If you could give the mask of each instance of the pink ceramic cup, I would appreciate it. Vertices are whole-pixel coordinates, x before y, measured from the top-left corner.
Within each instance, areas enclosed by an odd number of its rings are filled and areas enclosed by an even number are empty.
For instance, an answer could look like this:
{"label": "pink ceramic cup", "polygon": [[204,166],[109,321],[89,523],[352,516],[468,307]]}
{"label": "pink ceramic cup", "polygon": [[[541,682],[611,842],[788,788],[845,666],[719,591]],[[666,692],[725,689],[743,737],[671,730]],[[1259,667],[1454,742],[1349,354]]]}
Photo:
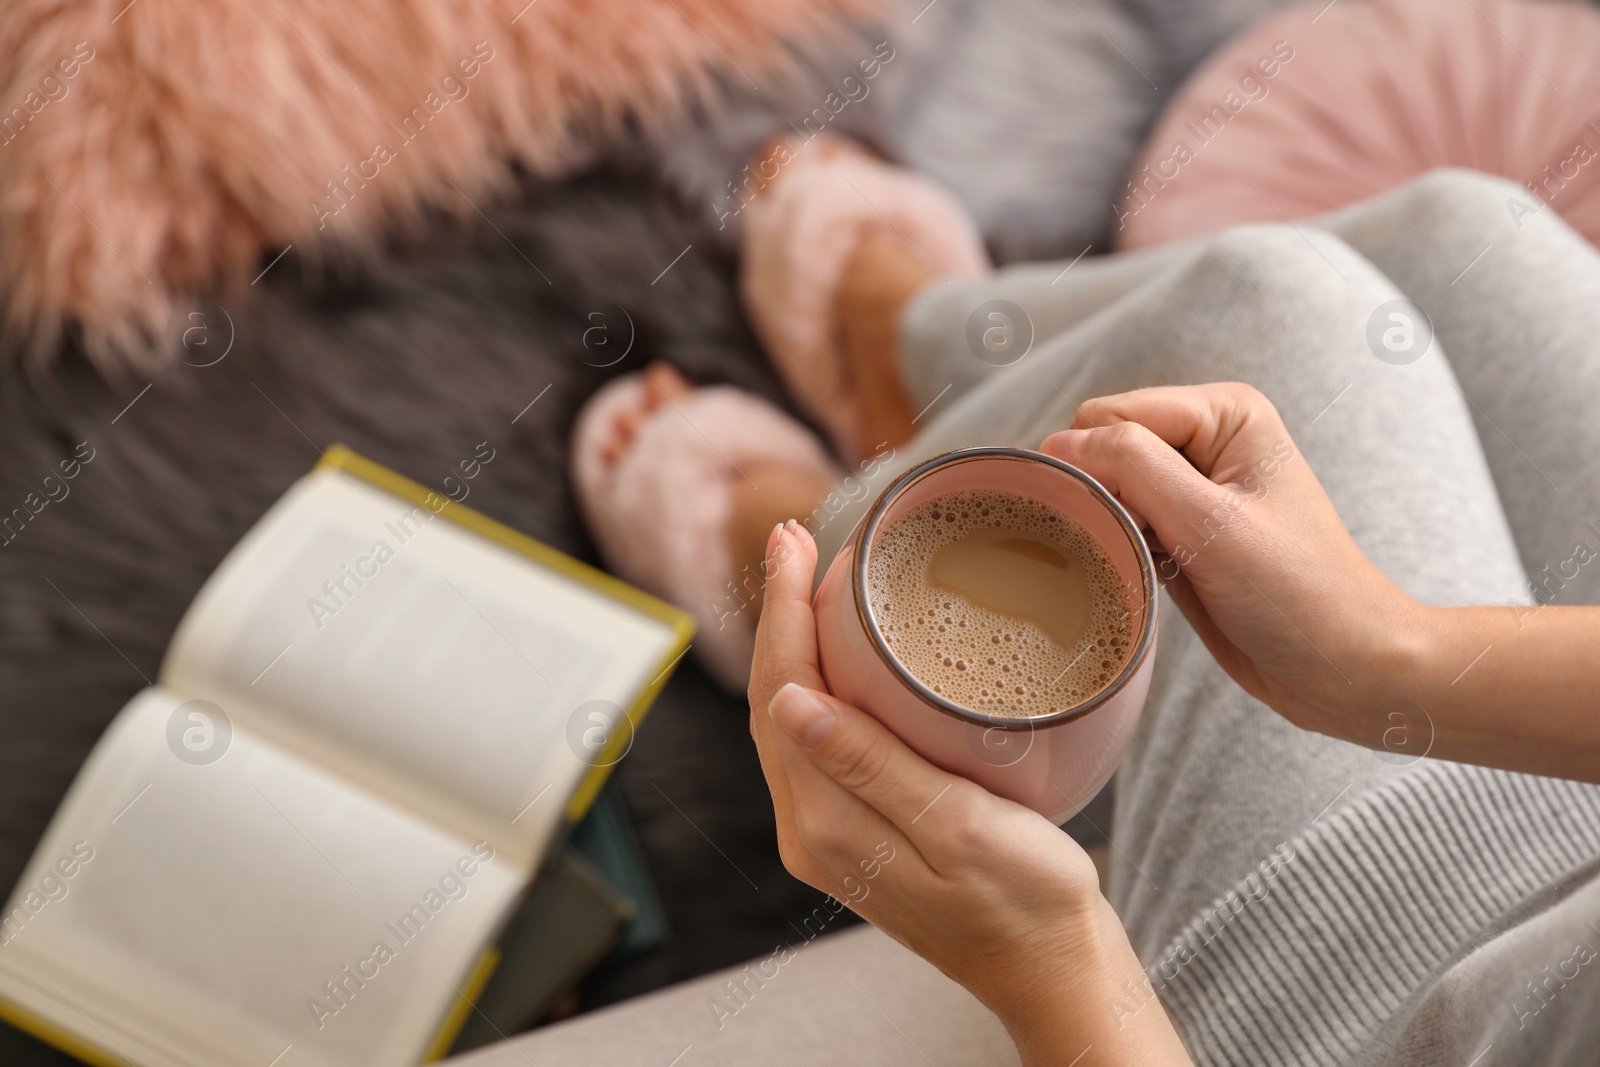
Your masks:
{"label": "pink ceramic cup", "polygon": [[[833,694],[875,716],[925,759],[1062,823],[1078,812],[1110,780],[1135,730],[1149,687],[1155,647],[1158,585],[1149,548],[1128,513],[1104,488],[1079,469],[1040,453],[1003,446],[950,451],[908,470],[884,490],[831,565],[814,599],[822,672]],[[1032,719],[999,717],[965,708],[933,692],[899,663],[884,642],[864,587],[876,532],[923,501],[950,493],[976,489],[1010,491],[1046,503],[1080,524],[1105,550],[1121,576],[1134,619],[1135,646],[1126,666],[1107,687],[1087,701]]]}

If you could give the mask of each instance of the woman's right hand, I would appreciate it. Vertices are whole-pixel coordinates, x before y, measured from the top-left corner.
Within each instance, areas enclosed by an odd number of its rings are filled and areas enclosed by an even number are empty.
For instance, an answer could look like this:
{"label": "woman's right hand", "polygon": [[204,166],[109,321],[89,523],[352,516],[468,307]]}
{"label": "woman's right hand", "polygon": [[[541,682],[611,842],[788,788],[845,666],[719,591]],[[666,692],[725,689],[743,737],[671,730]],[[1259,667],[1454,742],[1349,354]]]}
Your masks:
{"label": "woman's right hand", "polygon": [[1082,469],[1101,482],[1146,526],[1162,582],[1220,665],[1247,691],[1298,725],[1355,741],[1366,713],[1385,699],[1380,687],[1421,609],[1362,555],[1267,397],[1246,384],[1224,383],[1200,386],[1151,388],[1095,399],[1082,405],[1071,428],[1046,438],[1042,450]]}

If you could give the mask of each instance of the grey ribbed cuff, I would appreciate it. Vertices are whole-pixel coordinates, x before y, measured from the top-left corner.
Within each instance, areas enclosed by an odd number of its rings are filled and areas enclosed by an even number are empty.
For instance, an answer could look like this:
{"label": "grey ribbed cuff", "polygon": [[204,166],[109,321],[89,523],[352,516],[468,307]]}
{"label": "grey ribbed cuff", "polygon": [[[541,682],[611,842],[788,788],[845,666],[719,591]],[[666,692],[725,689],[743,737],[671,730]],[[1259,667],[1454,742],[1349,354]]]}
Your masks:
{"label": "grey ribbed cuff", "polygon": [[1464,954],[1538,908],[1549,906],[1594,874],[1600,855],[1600,787],[1439,762],[1325,816],[1279,849],[1273,873],[1255,872],[1190,922],[1154,961],[1146,961],[1148,974],[1199,1063],[1348,1063],[1381,1047],[1405,1021],[1407,1006]]}

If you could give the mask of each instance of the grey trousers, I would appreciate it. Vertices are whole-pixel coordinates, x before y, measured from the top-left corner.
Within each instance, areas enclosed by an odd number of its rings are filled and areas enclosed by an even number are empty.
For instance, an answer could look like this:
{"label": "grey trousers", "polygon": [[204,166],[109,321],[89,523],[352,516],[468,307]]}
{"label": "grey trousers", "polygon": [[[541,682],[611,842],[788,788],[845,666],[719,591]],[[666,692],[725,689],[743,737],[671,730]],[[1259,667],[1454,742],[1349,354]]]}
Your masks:
{"label": "grey trousers", "polygon": [[[950,448],[997,443],[1029,447],[1069,423],[1082,399],[1150,385],[1245,380],[1269,396],[1366,556],[1414,597],[1431,604],[1600,603],[1600,551],[1600,254],[1548,211],[1519,222],[1510,205],[1529,203],[1519,186],[1467,172],[1443,171],[1312,225],[1243,227],[1212,239],[1126,257],[1015,268],[972,283],[934,287],[910,308],[902,325],[903,373],[928,424],[889,471]],[[1231,1021],[1178,1019],[1195,1052],[1222,1061],[1319,1046],[1338,1062],[1386,1044],[1469,943],[1510,912],[1433,928],[1368,926],[1358,912],[1389,907],[1385,894],[1400,882],[1425,926],[1462,873],[1453,869],[1476,837],[1540,889],[1600,853],[1600,814],[1589,791],[1404,758],[1300,731],[1245,694],[1220,670],[1170,601],[1164,602],[1155,678],[1139,735],[1118,774],[1111,898],[1174,1014],[1214,1014],[1223,1003],[1256,1002]],[[1340,1001],[1341,975],[1279,951],[1298,923],[1329,932],[1330,951],[1356,955],[1353,970],[1403,972],[1352,998],[1373,1000],[1368,1020],[1335,1037],[1342,1021],[1298,1000]],[[1430,316],[1434,339],[1420,359],[1416,322],[1410,353],[1384,347],[1394,301],[1405,297]],[[1490,875],[1476,890],[1489,912],[1527,904],[1525,888]],[[1261,865],[1301,844],[1296,874],[1258,891]],[[1254,910],[1260,944],[1226,906],[1269,890],[1284,899]],[[1464,834],[1461,846],[1416,845],[1391,825],[1401,817],[1424,839]],[[1359,848],[1305,841],[1307,835],[1360,834]],[[1440,942],[1406,948],[1403,968],[1386,957],[1396,938]],[[1009,344],[984,345],[985,327],[1010,328]],[[1328,900],[1372,892],[1355,913]],[[1241,1046],[1229,1027],[1262,1032]],[[1215,974],[1235,947],[1234,974]],[[1175,966],[1205,949],[1204,966]],[[1299,905],[1296,918],[1272,913],[1279,905]],[[838,541],[849,517],[824,532]],[[1182,981],[1161,982],[1163,966]]]}
{"label": "grey trousers", "polygon": [[[1030,447],[1069,422],[1082,399],[1149,385],[1245,380],[1269,395],[1366,556],[1416,598],[1434,604],[1600,603],[1600,563],[1575,567],[1578,546],[1600,554],[1600,255],[1547,210],[1519,223],[1508,205],[1528,201],[1516,185],[1446,170],[1314,224],[1246,227],[1209,240],[1122,257],[1012,268],[971,283],[936,286],[913,303],[902,324],[903,370],[925,427],[819,535],[826,561],[880,487],[911,463],[952,448],[995,443]],[[1582,1062],[1567,1054],[1600,1037],[1585,1005],[1600,989],[1537,1001],[1523,982],[1567,957],[1600,908],[1600,789],[1373,751],[1298,730],[1246,695],[1219,669],[1171,602],[1163,602],[1155,678],[1139,733],[1117,776],[1111,895],[1153,984],[1105,1010],[1135,1013],[1157,989],[1198,1063]],[[730,1064],[756,1052],[767,1063],[1015,1062],[994,1019],[937,973],[870,929],[804,946],[789,992],[762,987],[739,1026],[711,1027],[700,1002],[724,995],[725,974],[532,1037],[525,1049],[606,1062],[641,1059],[640,1034],[661,1032],[648,1054]],[[1431,317],[1433,341],[1415,361],[1382,345],[1391,302],[1405,297]]]}
{"label": "grey trousers", "polygon": [[[905,465],[950,448],[1002,442],[1028,448],[1068,424],[1083,399],[1150,385],[1240,380],[1270,397],[1364,554],[1410,594],[1431,604],[1528,604],[1535,575],[1541,599],[1600,604],[1600,562],[1560,577],[1577,544],[1600,548],[1600,254],[1548,211],[1518,226],[1507,201],[1528,202],[1519,186],[1469,172],[1439,171],[1388,195],[1310,225],[1245,227],[1206,241],[1119,258],[1016,268],[973,283],[936,287],[912,306],[903,325],[904,374],[929,425],[899,457]],[[1313,819],[1416,767],[1293,728],[1227,680],[1170,601],[1163,604],[1157,673],[1138,740],[1118,774],[1114,900],[1142,953],[1163,947],[1181,924]],[[1380,308],[1407,297],[1431,316],[1435,340],[1423,357],[1398,366],[1377,357],[1367,327]],[[1016,353],[975,355],[967,322],[994,300],[1010,301],[1033,323],[1033,350],[1010,366],[991,365]]]}

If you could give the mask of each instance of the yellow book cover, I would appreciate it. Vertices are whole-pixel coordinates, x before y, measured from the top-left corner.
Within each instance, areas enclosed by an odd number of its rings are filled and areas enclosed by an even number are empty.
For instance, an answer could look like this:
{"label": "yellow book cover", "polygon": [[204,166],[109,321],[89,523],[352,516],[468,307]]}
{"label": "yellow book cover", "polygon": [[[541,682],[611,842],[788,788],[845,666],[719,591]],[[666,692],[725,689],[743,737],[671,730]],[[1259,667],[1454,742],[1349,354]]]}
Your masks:
{"label": "yellow book cover", "polygon": [[318,466],[341,470],[410,503],[426,507],[483,537],[671,625],[679,640],[666,654],[655,677],[628,709],[624,727],[610,732],[606,747],[568,802],[565,811],[567,821],[576,823],[587,812],[619,757],[631,747],[633,734],[689,645],[695,629],[689,614],[619,579],[433,491],[358,454],[340,443],[328,448]]}

